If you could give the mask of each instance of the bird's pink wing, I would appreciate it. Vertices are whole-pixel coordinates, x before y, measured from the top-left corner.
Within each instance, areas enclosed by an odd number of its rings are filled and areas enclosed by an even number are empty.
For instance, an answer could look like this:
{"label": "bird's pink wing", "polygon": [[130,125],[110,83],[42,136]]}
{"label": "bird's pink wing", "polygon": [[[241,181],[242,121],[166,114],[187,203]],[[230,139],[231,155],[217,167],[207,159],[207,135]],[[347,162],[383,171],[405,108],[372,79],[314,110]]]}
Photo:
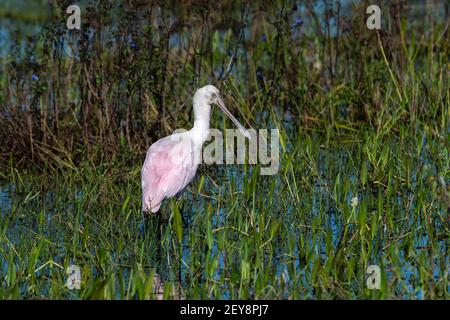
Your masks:
{"label": "bird's pink wing", "polygon": [[193,161],[193,151],[192,147],[188,141],[175,139],[171,135],[158,141],[152,145],[148,151],[141,173],[142,178],[143,204],[143,211],[148,211],[157,212],[163,200],[166,198],[172,197],[185,188],[188,183],[193,179],[198,166]]}

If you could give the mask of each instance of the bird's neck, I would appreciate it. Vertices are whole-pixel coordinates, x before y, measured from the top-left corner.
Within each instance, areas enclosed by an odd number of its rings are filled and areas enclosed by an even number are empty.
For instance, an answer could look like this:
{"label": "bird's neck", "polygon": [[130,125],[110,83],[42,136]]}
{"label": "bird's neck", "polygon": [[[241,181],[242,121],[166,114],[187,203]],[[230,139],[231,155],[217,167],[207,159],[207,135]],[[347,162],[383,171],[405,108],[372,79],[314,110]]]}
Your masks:
{"label": "bird's neck", "polygon": [[209,118],[208,120],[204,119],[200,118],[202,119],[197,119],[194,121],[194,125],[192,129],[191,129],[193,140],[195,144],[201,146],[205,142],[208,137],[209,133]]}
{"label": "bird's neck", "polygon": [[194,113],[195,119],[193,128],[191,129],[194,143],[198,145],[203,145],[207,138],[209,134],[209,127],[211,108],[210,104],[202,98],[194,97],[194,103],[193,105],[194,109]]}

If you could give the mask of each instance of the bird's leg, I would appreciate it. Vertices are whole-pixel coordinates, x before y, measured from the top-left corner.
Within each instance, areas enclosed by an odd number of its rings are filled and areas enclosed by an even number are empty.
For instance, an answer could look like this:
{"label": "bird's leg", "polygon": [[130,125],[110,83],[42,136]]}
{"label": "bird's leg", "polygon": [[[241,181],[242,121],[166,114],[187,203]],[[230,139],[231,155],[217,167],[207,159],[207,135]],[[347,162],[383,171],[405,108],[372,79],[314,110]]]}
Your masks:
{"label": "bird's leg", "polygon": [[[166,210],[164,210],[160,209],[160,212],[157,213],[158,216],[160,216],[161,224],[161,232],[163,232],[162,227],[163,226],[167,225],[169,223],[171,215],[169,214],[167,214]],[[172,212],[171,210],[170,212]]]}
{"label": "bird's leg", "polygon": [[142,218],[142,230],[141,230],[143,234],[144,239],[147,233],[148,214],[146,212],[142,211],[141,210]]}
{"label": "bird's leg", "polygon": [[158,230],[158,228],[160,221],[160,215],[158,214],[154,214],[148,211],[146,212],[142,211],[142,229],[143,235],[145,238],[150,231],[150,234],[153,234],[154,231],[151,230]]}
{"label": "bird's leg", "polygon": [[[177,254],[178,255],[177,262],[178,260],[177,273],[177,279],[178,283],[174,283],[174,285],[172,288],[172,293],[176,299],[181,300],[183,296],[182,289],[182,267],[181,260],[183,253],[183,243],[179,243],[179,246]],[[176,207],[181,215],[182,225],[182,230],[185,230],[185,226],[186,222],[185,220],[185,216],[182,211],[184,203],[180,192],[176,197],[178,198],[173,198],[170,203],[171,210],[173,215]]]}

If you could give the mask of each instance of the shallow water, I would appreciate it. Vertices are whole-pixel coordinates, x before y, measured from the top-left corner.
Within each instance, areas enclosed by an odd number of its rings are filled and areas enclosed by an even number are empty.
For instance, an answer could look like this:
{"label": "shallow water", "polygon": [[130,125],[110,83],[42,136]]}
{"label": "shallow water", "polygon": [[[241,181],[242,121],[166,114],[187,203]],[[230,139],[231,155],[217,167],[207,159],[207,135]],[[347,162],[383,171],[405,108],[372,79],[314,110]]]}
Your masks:
{"label": "shallow water", "polygon": [[[310,223],[304,227],[299,226],[295,204],[277,203],[276,198],[270,202],[276,208],[285,208],[285,211],[275,210],[272,218],[277,219],[283,224],[288,236],[270,241],[273,252],[262,255],[275,274],[275,278],[286,287],[281,297],[288,298],[290,290],[293,286],[302,285],[305,298],[315,298],[315,287],[309,276],[314,270],[317,257],[325,263],[330,257],[328,254],[337,250],[346,225],[344,214],[340,208],[336,206],[330,191],[335,182],[329,178],[333,171],[345,167],[349,160],[348,153],[335,151],[331,154],[324,150],[320,152],[319,178],[315,183],[313,191],[308,194],[303,194],[301,200],[308,216],[302,223]],[[415,200],[414,191],[396,197],[396,202],[389,202],[396,214],[397,223],[404,232],[398,231],[394,239],[392,233],[383,231],[374,239],[373,250],[369,257],[370,263],[378,264],[391,248],[391,244],[401,242],[402,236],[411,232],[415,234],[412,245],[405,242],[404,247],[394,247],[398,250],[397,261],[384,267],[387,284],[394,280],[396,288],[390,290],[401,292],[403,298],[424,298],[423,290],[418,284],[420,277],[420,266],[417,261],[428,261],[435,280],[447,272],[450,265],[448,255],[448,242],[444,239],[431,242],[422,218],[414,214]],[[56,196],[60,190],[16,194],[10,185],[0,189],[0,211],[3,220],[9,220],[5,234],[9,244],[3,243],[4,248],[10,252],[10,247],[20,247],[27,243],[32,244],[42,237],[54,244],[53,262],[63,265],[71,244],[71,228],[61,228],[66,222],[63,214],[55,212],[55,208],[69,210],[88,196],[80,191],[72,192],[74,203],[57,204],[61,200]],[[185,288],[189,286],[191,274],[190,266],[196,263],[194,258],[206,252],[210,259],[216,259],[217,266],[208,281],[216,280],[221,286],[221,294],[218,298],[228,299],[234,296],[225,282],[221,281],[222,277],[230,274],[227,253],[219,248],[217,237],[213,235],[212,248],[208,251],[207,242],[203,242],[204,248],[190,246],[191,237],[196,236],[190,231],[191,226],[199,225],[199,219],[203,219],[205,202],[215,208],[219,203],[213,199],[199,201],[194,194],[187,192],[183,197],[182,204],[183,228],[181,262],[175,263],[177,256],[161,248],[162,244],[149,244],[146,250],[154,251],[143,253],[149,256],[146,268],[154,268],[161,278],[161,282],[178,283]],[[97,248],[95,244],[86,251],[95,256],[99,254],[99,249],[118,265],[130,258],[134,260],[132,251],[115,251],[113,239],[110,249],[104,248],[100,242]],[[235,192],[242,193],[244,187],[243,182],[248,176],[237,167],[216,168],[227,178],[220,183],[226,185],[228,180],[235,180]],[[134,236],[144,241],[150,234],[154,218],[147,219],[136,218],[123,228],[131,229],[135,228]],[[351,186],[345,198],[348,208],[354,195],[358,197],[360,207],[363,202],[376,203],[377,193],[370,189],[363,192],[354,192]],[[230,213],[222,208],[211,216],[211,229],[235,227],[229,221]],[[85,219],[77,227],[82,229],[89,227],[91,236],[101,235],[107,225]],[[289,249],[289,238],[296,242],[305,241],[309,252],[301,252],[298,245],[293,251]],[[1,274],[8,274],[8,263],[5,256],[0,255]],[[164,241],[170,243],[176,235],[166,227],[159,225],[161,232],[170,234]],[[277,189],[283,187],[283,176],[280,174],[266,179],[276,180]],[[365,282],[365,275],[361,275],[349,285],[357,287]],[[130,269],[125,266],[120,269],[125,282],[129,281]],[[318,220],[320,233],[309,232],[308,228],[315,225]],[[50,272],[46,267],[34,275],[40,278]],[[357,183],[357,173],[350,173],[348,182]],[[208,190],[215,189],[214,185],[206,179],[204,188]],[[433,221],[435,230],[442,228],[441,222],[437,219]],[[348,232],[357,232],[357,224],[350,224]],[[445,258],[445,265],[440,264],[435,252]],[[102,270],[94,267],[91,274],[94,278]],[[68,216],[70,226],[79,219]],[[381,230],[389,228],[384,223],[377,227]],[[411,255],[422,255],[424,260],[418,260]],[[19,214],[12,208],[26,208]],[[219,197],[223,191],[217,190],[214,196]],[[80,258],[71,261],[80,265]],[[292,251],[292,257],[285,256],[288,251]],[[402,207],[406,203],[410,203],[409,209]],[[333,163],[335,168],[328,167],[327,163]],[[354,248],[350,255],[358,254]],[[292,269],[297,275],[292,279]],[[83,245],[79,238],[76,245]],[[42,212],[30,212],[35,208]],[[232,259],[241,259],[238,255]],[[314,259],[307,260],[308,255]],[[38,205],[32,203],[42,201]],[[402,279],[397,279],[399,273]],[[44,288],[42,294],[46,294]]]}
{"label": "shallow water", "polygon": [[[36,178],[24,185],[5,184],[0,190],[0,237],[0,282],[15,275],[21,277],[20,290],[22,294],[46,296],[63,282],[57,277],[65,277],[51,261],[59,265],[78,264],[91,281],[103,281],[108,274],[120,275],[128,287],[137,265],[145,271],[154,270],[163,283],[180,284],[190,297],[236,298],[241,288],[231,287],[240,281],[240,286],[250,286],[239,279],[228,279],[245,273],[243,262],[248,263],[250,272],[268,273],[270,279],[263,284],[282,294],[267,297],[291,298],[291,292],[297,292],[296,298],[318,298],[320,283],[330,284],[315,273],[332,261],[328,276],[338,282],[330,291],[344,285],[354,298],[369,297],[360,293],[366,279],[363,263],[381,264],[391,296],[398,298],[427,298],[422,282],[423,272],[431,273],[436,282],[448,276],[449,266],[447,229],[443,225],[448,217],[445,205],[438,203],[429,188],[428,181],[447,171],[438,168],[437,159],[424,151],[419,155],[420,163],[414,164],[392,197],[385,198],[387,186],[382,186],[383,180],[369,187],[360,188],[360,163],[353,163],[360,150],[354,145],[346,144],[345,148],[314,147],[324,142],[313,137],[311,149],[311,160],[304,154],[293,160],[302,163],[295,166],[300,172],[291,173],[282,166],[278,175],[258,178],[256,200],[246,193],[247,184],[256,174],[251,166],[246,171],[240,166],[215,166],[201,169],[197,175],[206,177],[202,192],[209,197],[197,195],[198,178],[192,185],[192,192],[186,192],[179,203],[182,219],[181,246],[177,246],[176,233],[169,222],[173,204],[165,203],[165,221],[150,216],[143,219],[139,213],[139,184],[128,189],[125,183],[112,191],[124,191],[130,203],[125,205],[125,198],[111,193],[110,182],[101,179],[114,179],[116,176],[95,176],[95,184],[90,180],[66,183],[71,177],[52,177],[55,181],[51,183]],[[41,26],[13,21],[0,20],[0,57],[8,55],[13,30],[22,26],[24,34],[36,34]],[[291,113],[279,115],[288,138],[285,154],[295,153],[296,131],[292,124],[297,121]],[[364,232],[359,228],[375,216],[374,237],[363,241],[351,240]],[[34,277],[44,281],[37,293],[31,289],[28,281]],[[443,2],[430,10],[434,18],[443,19]],[[410,13],[417,18],[427,18],[421,13],[420,4]],[[255,116],[255,123],[263,123],[269,116],[263,113]],[[253,270],[254,255],[261,260],[263,268]],[[82,294],[64,291],[61,296],[77,299]],[[351,263],[358,264],[357,274],[347,275]],[[315,31],[307,28],[305,23],[295,36]],[[291,19],[301,18],[305,7],[301,6]],[[179,46],[180,38],[175,33],[169,44]],[[424,136],[422,150],[434,142]],[[287,191],[295,180],[299,193]],[[248,296],[252,297],[257,284],[251,283]],[[317,14],[323,14],[324,6],[319,4],[315,8]],[[138,179],[136,174],[129,172],[126,180]],[[238,198],[233,208],[224,202]],[[355,196],[359,203],[354,209],[350,203]],[[349,112],[343,105],[341,115],[344,119]],[[344,233],[353,236],[341,243]],[[272,238],[260,233],[270,234],[272,226],[275,230]],[[336,29],[332,22],[331,37],[335,35]],[[37,248],[42,242],[44,247],[40,255]],[[118,289],[113,297],[123,298]],[[202,292],[196,292],[195,284],[201,286]],[[343,252],[339,259],[335,257],[334,252]],[[215,185],[205,174],[210,175],[219,186]],[[449,178],[439,177],[449,186]],[[265,127],[276,127],[270,120]],[[258,276],[248,276],[257,283]],[[345,7],[352,1],[341,1]],[[368,261],[361,261],[360,256],[367,257]],[[393,174],[400,174],[396,166]],[[379,198],[382,209],[377,208]],[[341,182],[336,183],[339,173]]]}

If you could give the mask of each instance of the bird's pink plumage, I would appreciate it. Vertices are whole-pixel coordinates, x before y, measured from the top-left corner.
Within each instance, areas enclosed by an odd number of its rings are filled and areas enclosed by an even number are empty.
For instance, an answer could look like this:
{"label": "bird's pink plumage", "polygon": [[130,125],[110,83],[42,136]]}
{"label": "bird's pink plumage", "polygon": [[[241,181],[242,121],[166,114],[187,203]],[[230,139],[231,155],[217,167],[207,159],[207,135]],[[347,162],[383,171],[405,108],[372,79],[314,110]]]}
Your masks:
{"label": "bird's pink plumage", "polygon": [[194,147],[189,139],[183,139],[183,134],[177,136],[173,135],[159,140],[149,148],[142,170],[143,205],[142,210],[147,211],[157,212],[159,209],[163,200],[174,196],[185,188],[195,175],[198,165],[194,161]]}

